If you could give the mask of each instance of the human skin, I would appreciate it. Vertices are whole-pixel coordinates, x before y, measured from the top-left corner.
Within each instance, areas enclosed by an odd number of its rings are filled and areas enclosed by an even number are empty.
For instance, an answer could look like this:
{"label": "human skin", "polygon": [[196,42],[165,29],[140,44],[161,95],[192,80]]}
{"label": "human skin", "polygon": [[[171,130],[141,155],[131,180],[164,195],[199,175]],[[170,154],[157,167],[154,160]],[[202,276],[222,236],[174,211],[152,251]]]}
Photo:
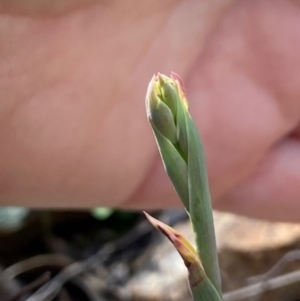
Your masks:
{"label": "human skin", "polygon": [[151,130],[146,118],[144,101],[147,85],[153,74],[159,72],[168,74],[172,70],[181,75],[185,82],[191,112],[199,128],[205,147],[213,205],[217,209],[260,218],[293,222],[300,220],[300,8],[296,1],[278,0],[218,1],[172,0],[116,1],[79,0],[45,1],[32,0],[16,1],[0,0],[0,201],[2,205],[19,205],[43,208],[86,208],[101,206],[143,209],[181,206],[163,169]]}

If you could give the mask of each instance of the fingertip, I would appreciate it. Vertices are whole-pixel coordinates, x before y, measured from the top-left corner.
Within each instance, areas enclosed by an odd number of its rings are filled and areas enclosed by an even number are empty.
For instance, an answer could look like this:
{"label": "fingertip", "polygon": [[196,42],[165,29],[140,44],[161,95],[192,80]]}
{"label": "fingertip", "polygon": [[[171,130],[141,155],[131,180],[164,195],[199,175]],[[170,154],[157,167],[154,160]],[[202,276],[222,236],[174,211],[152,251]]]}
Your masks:
{"label": "fingertip", "polygon": [[300,222],[300,139],[287,138],[271,150],[265,157],[257,170],[245,181],[230,192],[218,199],[215,203],[215,208],[223,211],[227,211],[251,217],[276,221],[291,222]]}

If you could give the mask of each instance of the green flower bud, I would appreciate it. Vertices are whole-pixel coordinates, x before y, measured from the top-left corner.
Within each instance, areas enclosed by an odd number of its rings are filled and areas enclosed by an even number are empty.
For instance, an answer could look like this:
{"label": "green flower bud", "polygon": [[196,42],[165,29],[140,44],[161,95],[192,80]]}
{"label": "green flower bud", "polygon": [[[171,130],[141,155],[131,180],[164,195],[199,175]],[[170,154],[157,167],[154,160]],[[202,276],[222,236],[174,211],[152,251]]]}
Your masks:
{"label": "green flower bud", "polygon": [[152,126],[156,128],[160,133],[173,143],[173,144],[177,142],[177,132],[174,117],[171,110],[168,106],[163,100],[162,92],[158,76],[154,76],[151,81],[149,85],[146,97],[147,116]]}

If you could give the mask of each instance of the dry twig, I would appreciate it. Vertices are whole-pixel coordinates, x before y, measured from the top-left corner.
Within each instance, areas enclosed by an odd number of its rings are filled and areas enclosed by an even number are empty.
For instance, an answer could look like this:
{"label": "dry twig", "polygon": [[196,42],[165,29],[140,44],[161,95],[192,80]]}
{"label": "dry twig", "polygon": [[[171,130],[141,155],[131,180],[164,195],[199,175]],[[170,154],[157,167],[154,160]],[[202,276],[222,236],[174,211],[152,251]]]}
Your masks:
{"label": "dry twig", "polygon": [[295,283],[300,282],[300,271],[293,271],[295,272],[288,273],[274,278],[250,285],[240,289],[235,290],[231,292],[225,293],[223,296],[223,300],[226,301],[234,301],[243,300],[247,298],[256,296],[264,293],[268,291],[272,290],[288,285]]}

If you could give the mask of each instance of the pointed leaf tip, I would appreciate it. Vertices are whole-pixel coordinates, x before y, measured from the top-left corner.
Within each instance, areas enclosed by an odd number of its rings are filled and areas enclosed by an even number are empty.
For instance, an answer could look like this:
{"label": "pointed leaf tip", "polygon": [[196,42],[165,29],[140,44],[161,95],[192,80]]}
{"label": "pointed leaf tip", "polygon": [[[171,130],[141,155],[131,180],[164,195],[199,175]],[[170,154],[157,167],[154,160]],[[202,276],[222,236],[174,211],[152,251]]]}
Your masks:
{"label": "pointed leaf tip", "polygon": [[188,267],[193,264],[200,264],[202,268],[202,266],[196,250],[195,249],[180,233],[171,227],[156,219],[147,213],[145,211],[144,213],[150,223],[170,240],[181,256],[184,261],[185,265]]}
{"label": "pointed leaf tip", "polygon": [[184,83],[181,77],[176,73],[172,71],[171,74],[171,79],[177,84],[177,88],[180,95],[180,100],[181,100],[183,104],[185,109],[188,110],[188,102],[186,96],[186,91]]}

